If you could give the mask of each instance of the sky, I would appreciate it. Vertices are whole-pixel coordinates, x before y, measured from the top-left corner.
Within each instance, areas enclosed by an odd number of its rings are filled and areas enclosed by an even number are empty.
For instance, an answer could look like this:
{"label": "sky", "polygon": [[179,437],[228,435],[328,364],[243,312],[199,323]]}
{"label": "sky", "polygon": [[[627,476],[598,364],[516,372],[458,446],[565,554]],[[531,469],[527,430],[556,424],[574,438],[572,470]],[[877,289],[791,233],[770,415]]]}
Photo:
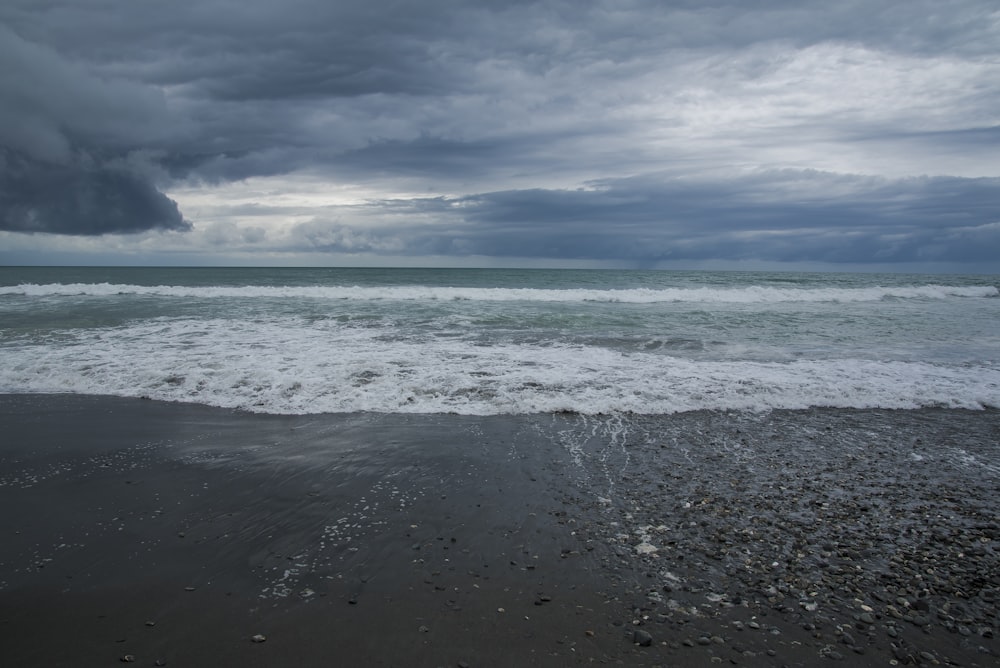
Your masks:
{"label": "sky", "polygon": [[139,0],[3,0],[0,17],[0,264],[491,266],[878,270],[1000,273],[1000,6],[993,0],[563,0],[519,1]]}

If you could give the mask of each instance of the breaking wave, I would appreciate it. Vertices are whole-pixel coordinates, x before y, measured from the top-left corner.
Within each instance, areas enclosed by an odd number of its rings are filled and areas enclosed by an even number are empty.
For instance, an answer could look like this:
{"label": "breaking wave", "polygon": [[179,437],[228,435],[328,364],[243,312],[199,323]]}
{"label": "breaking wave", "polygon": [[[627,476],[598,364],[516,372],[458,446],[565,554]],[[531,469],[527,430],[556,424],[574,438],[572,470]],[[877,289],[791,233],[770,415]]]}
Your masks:
{"label": "breaking wave", "polygon": [[49,296],[87,296],[102,297],[128,295],[195,299],[236,298],[344,300],[367,301],[451,301],[460,300],[490,302],[526,301],[531,302],[694,303],[742,303],[753,304],[795,302],[869,302],[890,299],[910,299],[991,298],[1000,295],[996,286],[967,286],[925,285],[893,287],[835,288],[803,288],[752,286],[733,288],[591,289],[494,288],[409,286],[362,287],[356,286],[206,286],[196,287],[159,285],[153,286],[102,283],[78,284],[23,284],[15,286],[0,286],[0,295]]}

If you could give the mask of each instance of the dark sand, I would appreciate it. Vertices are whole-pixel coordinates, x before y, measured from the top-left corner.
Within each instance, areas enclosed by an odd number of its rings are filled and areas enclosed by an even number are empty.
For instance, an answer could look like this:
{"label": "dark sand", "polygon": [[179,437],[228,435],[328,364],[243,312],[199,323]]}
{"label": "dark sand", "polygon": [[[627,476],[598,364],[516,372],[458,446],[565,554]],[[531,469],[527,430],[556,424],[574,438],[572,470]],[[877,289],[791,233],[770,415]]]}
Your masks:
{"label": "dark sand", "polygon": [[995,411],[783,411],[762,415],[701,413],[647,418],[394,416],[257,416],[203,407],[100,397],[0,395],[0,663],[5,666],[110,666],[129,656],[142,666],[389,666],[734,665],[1000,665],[996,638],[1000,592],[1000,415]]}

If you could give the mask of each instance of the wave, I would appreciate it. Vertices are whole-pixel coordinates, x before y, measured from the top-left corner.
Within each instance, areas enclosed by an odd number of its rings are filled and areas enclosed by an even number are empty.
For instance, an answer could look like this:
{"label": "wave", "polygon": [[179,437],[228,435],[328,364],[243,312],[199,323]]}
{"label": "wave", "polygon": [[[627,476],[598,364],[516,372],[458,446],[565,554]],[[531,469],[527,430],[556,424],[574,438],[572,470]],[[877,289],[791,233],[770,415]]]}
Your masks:
{"label": "wave", "polygon": [[631,303],[668,303],[672,302],[715,303],[848,302],[866,302],[895,299],[991,298],[1000,295],[996,286],[970,286],[926,285],[891,287],[841,288],[784,288],[765,286],[749,286],[738,288],[699,288],[565,289],[405,286],[365,287],[355,286],[150,286],[102,283],[75,283],[71,284],[23,284],[15,286],[0,286],[0,295],[16,295],[32,297],[63,296],[83,296],[108,297],[128,295],[173,298],[282,299],[292,298],[326,300],[387,301],[584,302]]}
{"label": "wave", "polygon": [[198,403],[265,413],[288,414],[371,412],[396,413],[521,414],[556,412],[666,414],[696,410],[765,410],[782,408],[837,407],[841,408],[1000,407],[1000,367],[993,363],[947,365],[915,361],[884,361],[849,358],[782,361],[702,360],[638,351],[627,352],[570,343],[535,345],[508,343],[486,346],[459,339],[388,339],[371,330],[325,326],[299,330],[280,324],[221,321],[157,321],[108,330],[82,330],[74,337],[0,350],[0,393],[61,392],[113,395]]}

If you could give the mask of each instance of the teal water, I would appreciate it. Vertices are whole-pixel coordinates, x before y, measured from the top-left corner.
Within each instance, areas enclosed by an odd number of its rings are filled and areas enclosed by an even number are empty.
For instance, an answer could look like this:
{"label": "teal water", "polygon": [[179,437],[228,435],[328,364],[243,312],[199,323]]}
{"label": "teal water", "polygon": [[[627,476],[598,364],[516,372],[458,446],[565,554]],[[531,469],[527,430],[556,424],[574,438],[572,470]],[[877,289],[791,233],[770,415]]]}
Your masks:
{"label": "teal water", "polygon": [[1000,405],[1000,277],[880,274],[551,270],[217,268],[0,268],[0,392],[70,392],[142,396],[280,413],[375,412],[533,413],[550,411],[664,413],[702,409],[763,409],[819,406],[907,408],[925,406],[983,407]]}

